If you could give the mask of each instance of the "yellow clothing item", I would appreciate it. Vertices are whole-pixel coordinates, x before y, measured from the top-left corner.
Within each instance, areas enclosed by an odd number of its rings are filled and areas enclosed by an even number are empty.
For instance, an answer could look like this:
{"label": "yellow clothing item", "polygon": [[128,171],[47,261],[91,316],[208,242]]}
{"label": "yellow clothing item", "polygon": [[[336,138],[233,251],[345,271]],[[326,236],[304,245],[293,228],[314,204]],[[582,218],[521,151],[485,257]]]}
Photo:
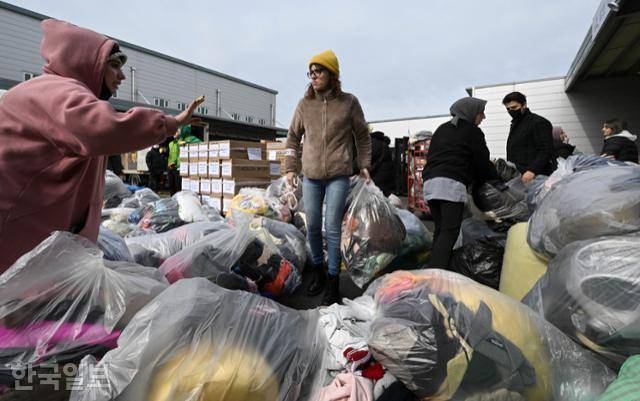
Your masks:
{"label": "yellow clothing item", "polygon": [[309,67],[313,64],[318,64],[324,67],[338,77],[340,74],[339,68],[339,64],[336,54],[331,50],[327,50],[323,52],[312,57],[309,63]]}
{"label": "yellow clothing item", "polygon": [[506,295],[520,302],[524,296],[530,291],[539,279],[543,276],[547,269],[547,262],[543,259],[537,256],[529,246],[527,242],[527,237],[528,223],[518,223],[510,228],[507,238],[503,261],[499,290]]}

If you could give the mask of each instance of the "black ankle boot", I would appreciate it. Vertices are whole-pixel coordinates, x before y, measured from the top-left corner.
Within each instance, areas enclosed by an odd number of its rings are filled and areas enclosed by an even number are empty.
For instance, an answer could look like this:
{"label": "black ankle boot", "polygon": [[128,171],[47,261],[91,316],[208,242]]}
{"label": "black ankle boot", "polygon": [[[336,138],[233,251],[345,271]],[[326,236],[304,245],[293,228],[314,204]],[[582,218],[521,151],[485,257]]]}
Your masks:
{"label": "black ankle boot", "polygon": [[328,275],[327,283],[325,291],[322,302],[322,305],[330,305],[336,303],[340,303],[339,284],[339,275]]}
{"label": "black ankle boot", "polygon": [[325,289],[326,281],[326,277],[327,273],[324,264],[322,264],[313,266],[312,279],[307,289],[307,294],[310,296],[315,296],[321,293]]}

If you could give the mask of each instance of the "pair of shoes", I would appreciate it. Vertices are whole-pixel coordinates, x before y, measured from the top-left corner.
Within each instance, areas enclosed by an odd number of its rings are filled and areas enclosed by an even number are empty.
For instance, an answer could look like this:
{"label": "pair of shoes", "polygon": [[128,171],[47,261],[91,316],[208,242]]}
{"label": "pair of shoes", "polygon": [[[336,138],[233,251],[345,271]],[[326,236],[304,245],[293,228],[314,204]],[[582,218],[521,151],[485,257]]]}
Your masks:
{"label": "pair of shoes", "polygon": [[320,264],[312,266],[312,279],[307,289],[307,296],[315,296],[321,293],[325,289],[327,272],[324,264]]}
{"label": "pair of shoes", "polygon": [[325,292],[323,298],[322,303],[320,304],[327,306],[336,303],[340,303],[339,286],[339,275],[328,275]]}

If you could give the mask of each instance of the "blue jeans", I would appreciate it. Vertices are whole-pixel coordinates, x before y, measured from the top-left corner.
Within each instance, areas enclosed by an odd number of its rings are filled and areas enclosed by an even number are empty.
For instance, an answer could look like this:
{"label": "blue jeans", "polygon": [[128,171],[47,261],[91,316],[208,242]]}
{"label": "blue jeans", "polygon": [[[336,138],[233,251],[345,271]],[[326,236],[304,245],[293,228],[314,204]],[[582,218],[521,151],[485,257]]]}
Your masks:
{"label": "blue jeans", "polygon": [[303,183],[303,196],[307,227],[307,237],[312,253],[312,263],[317,266],[323,264],[322,217],[323,202],[326,202],[325,219],[325,226],[328,255],[328,271],[330,275],[338,275],[342,259],[340,247],[342,222],[346,200],[349,189],[349,179],[346,175],[326,180],[315,180],[305,177]]}

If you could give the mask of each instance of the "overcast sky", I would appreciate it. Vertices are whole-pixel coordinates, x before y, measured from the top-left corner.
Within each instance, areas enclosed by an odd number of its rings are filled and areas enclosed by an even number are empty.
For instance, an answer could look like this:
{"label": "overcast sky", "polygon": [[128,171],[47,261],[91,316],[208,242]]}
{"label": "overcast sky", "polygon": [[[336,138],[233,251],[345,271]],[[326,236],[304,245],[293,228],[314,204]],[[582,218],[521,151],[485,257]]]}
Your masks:
{"label": "overcast sky", "polygon": [[8,0],[13,4],[75,24],[277,90],[277,121],[287,127],[293,111],[307,84],[307,62],[312,55],[329,48],[335,50],[340,62],[343,89],[360,98],[367,120],[375,120],[447,113],[452,102],[466,95],[465,88],[469,86],[560,76],[565,75],[587,32],[600,0],[525,0],[521,1],[483,0],[350,1],[346,0],[305,1],[167,1],[133,0],[87,1]]}

